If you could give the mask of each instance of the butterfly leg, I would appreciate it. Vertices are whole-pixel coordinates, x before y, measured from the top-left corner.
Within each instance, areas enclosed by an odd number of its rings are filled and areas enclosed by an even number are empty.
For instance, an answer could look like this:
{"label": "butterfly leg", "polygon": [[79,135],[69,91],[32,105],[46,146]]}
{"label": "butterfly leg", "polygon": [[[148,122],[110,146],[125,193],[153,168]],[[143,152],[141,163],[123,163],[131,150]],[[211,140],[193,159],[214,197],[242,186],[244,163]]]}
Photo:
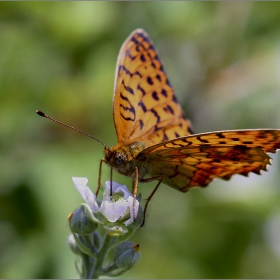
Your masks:
{"label": "butterfly leg", "polygon": [[[142,179],[141,182],[148,182],[156,180],[159,180],[156,186],[152,192],[147,199],[146,203],[144,208],[143,219],[141,226],[141,227],[143,226],[145,222],[145,218],[146,212],[148,205],[151,200],[153,196],[157,190],[163,179],[163,177],[162,176],[158,176],[156,177],[149,178],[145,179]],[[138,191],[138,187],[139,171],[137,167],[135,167],[134,177],[133,182],[133,198],[134,196],[133,205],[133,209],[134,209],[136,198]],[[134,211],[133,212],[133,218],[135,221],[136,217]]]}
{"label": "butterfly leg", "polygon": [[137,167],[135,167],[135,169],[133,181],[133,187],[132,191],[133,197],[133,218],[134,222],[136,220],[136,216],[134,211],[135,207],[136,195],[137,197],[138,189],[138,184],[139,172]]}
{"label": "butterfly leg", "polygon": [[101,187],[101,182],[102,168],[102,163],[105,162],[106,164],[106,161],[103,157],[100,161],[99,170],[98,182],[98,186],[96,192],[96,198],[98,195],[99,191]]}
{"label": "butterfly leg", "polygon": [[147,182],[152,181],[157,179],[159,180],[156,186],[152,192],[147,199],[144,209],[143,217],[143,221],[141,225],[141,227],[144,225],[145,221],[146,212],[148,205],[151,200],[153,196],[157,190],[163,179],[163,177],[152,177],[154,178],[149,178],[144,181]]}
{"label": "butterfly leg", "polygon": [[111,199],[113,195],[112,187],[113,175],[113,169],[111,166],[110,171],[110,195]]}

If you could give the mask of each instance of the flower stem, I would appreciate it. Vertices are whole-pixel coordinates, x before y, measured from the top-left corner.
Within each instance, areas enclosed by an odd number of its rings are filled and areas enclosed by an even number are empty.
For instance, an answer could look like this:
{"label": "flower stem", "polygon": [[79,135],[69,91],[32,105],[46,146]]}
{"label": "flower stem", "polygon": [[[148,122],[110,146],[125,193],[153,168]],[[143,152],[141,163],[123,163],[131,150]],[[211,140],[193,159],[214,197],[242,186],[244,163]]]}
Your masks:
{"label": "flower stem", "polygon": [[103,263],[111,245],[112,241],[114,238],[114,237],[109,235],[106,233],[104,237],[103,243],[97,255],[96,261],[93,266],[91,272],[88,276],[89,276],[89,279],[97,279],[102,273],[102,269]]}

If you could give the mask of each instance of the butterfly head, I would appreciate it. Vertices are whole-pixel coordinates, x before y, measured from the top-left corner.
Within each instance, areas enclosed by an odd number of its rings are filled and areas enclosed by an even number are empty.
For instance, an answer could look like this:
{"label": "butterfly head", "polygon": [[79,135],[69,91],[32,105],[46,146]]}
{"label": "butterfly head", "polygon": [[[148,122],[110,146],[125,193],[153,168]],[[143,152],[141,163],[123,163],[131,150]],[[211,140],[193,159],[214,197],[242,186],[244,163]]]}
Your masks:
{"label": "butterfly head", "polygon": [[128,160],[127,153],[126,155],[125,150],[121,149],[118,149],[114,147],[113,148],[105,147],[104,152],[105,150],[105,157],[107,164],[114,168],[118,169],[122,166],[125,166]]}

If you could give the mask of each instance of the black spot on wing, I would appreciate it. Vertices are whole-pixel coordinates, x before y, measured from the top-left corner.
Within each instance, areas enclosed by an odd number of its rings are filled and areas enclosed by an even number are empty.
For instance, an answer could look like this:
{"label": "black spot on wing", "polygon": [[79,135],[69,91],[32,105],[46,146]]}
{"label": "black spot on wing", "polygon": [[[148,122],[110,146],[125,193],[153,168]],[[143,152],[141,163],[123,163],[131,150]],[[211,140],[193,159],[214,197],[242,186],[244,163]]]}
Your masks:
{"label": "black spot on wing", "polygon": [[118,71],[120,72],[121,71],[125,71],[125,73],[131,76],[132,76],[132,74],[124,65],[120,65]]}
{"label": "black spot on wing", "polygon": [[140,90],[143,95],[143,97],[146,93],[144,89],[139,85],[138,84],[137,89]]}
{"label": "black spot on wing", "polygon": [[144,125],[143,121],[140,119],[139,121],[140,127],[141,131]]}
{"label": "black spot on wing", "polygon": [[145,105],[142,100],[138,103],[138,107],[139,105],[142,109],[144,113],[145,111],[146,113],[147,109]]}
{"label": "black spot on wing", "polygon": [[129,50],[125,52],[126,57],[127,56],[133,61],[139,56],[135,55],[137,56],[132,56],[130,50]]}
{"label": "black spot on wing", "polygon": [[237,157],[231,157],[230,160],[235,161],[239,161],[239,158]]}
{"label": "black spot on wing", "polygon": [[121,111],[121,115],[125,120],[134,121],[135,121],[135,110],[131,103],[130,103],[129,99],[121,94],[120,93],[120,98],[125,101],[129,103],[130,107],[127,107],[121,104],[120,106],[123,110],[124,111],[129,111],[131,114],[132,112],[133,118],[124,116],[122,112]]}
{"label": "black spot on wing", "polygon": [[170,105],[165,105],[167,106],[163,108],[165,112],[170,113],[173,115],[174,115],[174,111]]}
{"label": "black spot on wing", "polygon": [[[137,45],[139,44],[138,39],[137,41],[135,37],[132,37],[131,40],[133,42]],[[138,32],[137,34],[139,34]]]}
{"label": "black spot on wing", "polygon": [[199,135],[197,138],[200,142],[204,143],[208,143],[208,140],[202,139]]}
{"label": "black spot on wing", "polygon": [[190,134],[194,134],[194,133],[193,129],[189,126],[188,127],[188,131]]}
{"label": "black spot on wing", "polygon": [[178,100],[175,94],[173,94],[172,99],[173,102],[178,103]]}
{"label": "black spot on wing", "polygon": [[166,78],[166,84],[171,87],[171,86],[170,82],[168,78]]}
{"label": "black spot on wing", "polygon": [[159,99],[158,95],[156,91],[153,91],[152,94],[153,99],[157,101],[159,100]]}
{"label": "black spot on wing", "polygon": [[149,110],[152,112],[157,119],[157,123],[161,122],[160,121],[160,117],[157,112],[153,109]]}
{"label": "black spot on wing", "polygon": [[120,65],[119,68],[119,72],[122,71],[123,71],[128,75],[131,77],[135,75],[138,75],[141,79],[142,77],[142,76],[139,71],[137,71],[133,73],[128,70],[124,65]]}
{"label": "black spot on wing", "polygon": [[220,138],[225,138],[225,136],[221,133],[216,133],[216,135]]}
{"label": "black spot on wing", "polygon": [[141,37],[143,43],[144,42],[150,42],[149,38],[147,36],[146,37],[144,33],[140,32],[136,34],[140,37]]}
{"label": "black spot on wing", "polygon": [[139,71],[137,71],[132,75],[138,75],[141,79],[142,77],[142,76]]}
{"label": "black spot on wing", "polygon": [[151,50],[155,50],[155,48],[151,43],[149,46],[150,51]]}
{"label": "black spot on wing", "polygon": [[167,91],[164,89],[163,90],[162,88],[161,93],[164,97],[167,97]]}
{"label": "black spot on wing", "polygon": [[156,54],[154,58],[154,60],[160,61],[160,60],[157,54]]}
{"label": "black spot on wing", "polygon": [[126,91],[129,92],[129,93],[134,95],[134,93],[133,89],[128,86],[125,85],[123,81],[122,83]]}
{"label": "black spot on wing", "polygon": [[135,48],[136,51],[138,52],[142,52],[143,48],[143,45],[138,43],[137,41],[137,44]]}
{"label": "black spot on wing", "polygon": [[156,76],[156,78],[160,83],[161,81],[161,77],[158,73]]}
{"label": "black spot on wing", "polygon": [[148,75],[147,80],[148,84],[153,85],[153,82],[151,77],[149,76]]}
{"label": "black spot on wing", "polygon": [[247,146],[241,145],[235,145],[234,148],[242,151],[246,151],[250,149],[250,148],[245,147]]}

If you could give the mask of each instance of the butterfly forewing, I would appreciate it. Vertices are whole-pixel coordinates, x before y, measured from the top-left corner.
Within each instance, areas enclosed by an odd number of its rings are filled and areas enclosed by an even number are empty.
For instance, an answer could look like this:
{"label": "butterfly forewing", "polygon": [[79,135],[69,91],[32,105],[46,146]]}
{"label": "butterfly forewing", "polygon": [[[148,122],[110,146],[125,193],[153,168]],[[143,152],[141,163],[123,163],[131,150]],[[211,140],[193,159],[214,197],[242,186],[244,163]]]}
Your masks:
{"label": "butterfly forewing", "polygon": [[266,153],[275,151],[280,148],[280,130],[269,130],[247,130],[225,131],[197,134],[168,141],[158,144],[144,150],[137,156],[136,161],[145,162],[148,166],[151,176],[157,174],[163,177],[163,182],[174,188],[185,192],[190,188],[196,186],[206,186],[214,178],[221,178],[227,180],[234,174],[248,175],[249,171],[259,174],[261,170],[266,170],[267,164],[270,164],[270,158]]}
{"label": "butterfly forewing", "polygon": [[113,108],[114,114],[114,121],[119,143],[125,143],[133,141],[144,141],[149,146],[166,140],[188,135],[192,132],[190,122],[186,119],[165,73],[153,44],[146,33],[141,29],[137,29],[129,36],[122,46],[118,58],[116,71]]}

